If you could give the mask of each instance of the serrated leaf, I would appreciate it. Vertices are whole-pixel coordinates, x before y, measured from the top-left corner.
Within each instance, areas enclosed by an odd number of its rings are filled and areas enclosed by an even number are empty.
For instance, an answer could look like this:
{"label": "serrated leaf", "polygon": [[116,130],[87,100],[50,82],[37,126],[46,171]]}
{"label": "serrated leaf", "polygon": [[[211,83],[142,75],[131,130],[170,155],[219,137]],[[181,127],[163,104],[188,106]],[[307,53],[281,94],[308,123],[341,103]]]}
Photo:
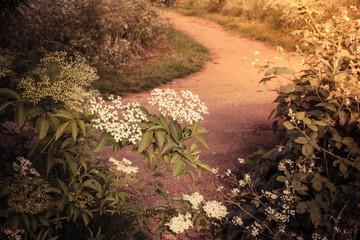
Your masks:
{"label": "serrated leaf", "polygon": [[111,139],[111,135],[108,133],[107,132],[103,132],[100,136],[98,142],[98,143],[95,148],[94,151],[95,152],[97,152],[101,150],[108,145],[108,144]]}
{"label": "serrated leaf", "polygon": [[70,124],[70,128],[74,142],[75,142],[77,137],[78,133],[77,121],[76,120],[72,120]]}
{"label": "serrated leaf", "polygon": [[38,116],[42,114],[43,113],[43,109],[42,108],[38,106],[35,106],[33,107],[28,110],[27,109],[26,116],[27,117],[29,117],[33,118]]}
{"label": "serrated leaf", "polygon": [[39,140],[43,139],[47,134],[49,127],[49,123],[45,117],[41,117],[37,119],[36,123],[36,127],[38,134],[38,136]]}
{"label": "serrated leaf", "polygon": [[165,141],[165,131],[161,130],[157,130],[156,132],[155,130],[155,137],[161,149],[164,145]]}
{"label": "serrated leaf", "polygon": [[6,88],[0,88],[0,95],[3,95],[11,98],[16,99],[19,101],[20,101],[20,95],[14,91],[10,89]]}
{"label": "serrated leaf", "polygon": [[174,177],[177,178],[181,177],[184,174],[185,164],[183,161],[180,160],[176,162],[173,168],[172,172]]}
{"label": "serrated leaf", "polygon": [[171,120],[169,123],[169,128],[170,134],[175,141],[178,142],[182,139],[182,129],[179,123],[175,121]]}
{"label": "serrated leaf", "polygon": [[62,124],[57,128],[56,133],[56,138],[55,140],[59,139],[67,129],[67,128],[70,123],[70,121],[66,122]]}
{"label": "serrated leaf", "polygon": [[179,148],[178,144],[171,142],[166,145],[165,146],[162,152],[162,154],[168,153],[169,152],[174,149],[178,149]]}
{"label": "serrated leaf", "polygon": [[23,102],[17,102],[16,107],[16,112],[15,119],[18,130],[19,129],[24,125],[26,117],[26,114],[24,104]]}
{"label": "serrated leaf", "polygon": [[55,115],[56,117],[60,117],[68,119],[73,119],[74,117],[73,115],[68,112],[64,110],[60,110],[58,114],[57,112]]}
{"label": "serrated leaf", "polygon": [[149,132],[145,132],[142,136],[139,142],[139,144],[137,152],[140,153],[144,151],[146,149],[147,149],[151,141],[153,134],[153,132],[151,131],[147,131]]}

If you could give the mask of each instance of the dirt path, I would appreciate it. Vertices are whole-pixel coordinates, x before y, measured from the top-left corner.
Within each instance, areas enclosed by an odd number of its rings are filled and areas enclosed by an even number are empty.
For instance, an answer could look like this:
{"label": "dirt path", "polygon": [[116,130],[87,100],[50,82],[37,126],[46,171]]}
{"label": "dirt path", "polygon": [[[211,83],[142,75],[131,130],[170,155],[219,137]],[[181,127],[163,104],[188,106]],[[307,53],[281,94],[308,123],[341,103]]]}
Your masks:
{"label": "dirt path", "polygon": [[[180,79],[176,79],[172,83],[166,84],[161,88],[171,88],[178,91],[183,89],[189,90],[198,95],[208,108],[210,114],[206,116],[204,125],[210,132],[203,135],[210,149],[203,149],[200,159],[214,167],[218,167],[222,173],[228,169],[236,169],[239,157],[245,157],[260,148],[270,148],[274,143],[274,138],[271,128],[271,121],[267,121],[270,112],[275,106],[271,104],[277,95],[273,92],[262,92],[262,85],[258,83],[262,76],[258,74],[258,69],[253,67],[251,61],[258,58],[260,63],[264,63],[266,59],[273,60],[275,56],[279,56],[274,47],[269,45],[246,38],[230,32],[215,23],[194,17],[187,17],[172,13],[164,13],[166,17],[170,18],[175,28],[187,34],[209,49],[212,60],[207,63],[202,71]],[[171,178],[166,179],[167,188],[171,190],[173,196],[180,196],[184,193],[190,193],[198,191],[205,196],[205,201],[220,197],[214,192],[210,191],[209,187],[214,180],[214,175],[205,171],[201,178],[197,180],[195,189],[192,189],[190,180],[186,177],[177,182]],[[136,100],[145,106],[150,92],[139,93],[126,96],[125,101]],[[145,168],[144,161],[133,155],[128,157],[141,169]],[[185,235],[178,239],[199,239],[190,235]],[[114,157],[120,158],[125,155],[121,153]],[[254,55],[254,51],[259,51],[260,55]],[[244,62],[244,56],[248,59]]]}

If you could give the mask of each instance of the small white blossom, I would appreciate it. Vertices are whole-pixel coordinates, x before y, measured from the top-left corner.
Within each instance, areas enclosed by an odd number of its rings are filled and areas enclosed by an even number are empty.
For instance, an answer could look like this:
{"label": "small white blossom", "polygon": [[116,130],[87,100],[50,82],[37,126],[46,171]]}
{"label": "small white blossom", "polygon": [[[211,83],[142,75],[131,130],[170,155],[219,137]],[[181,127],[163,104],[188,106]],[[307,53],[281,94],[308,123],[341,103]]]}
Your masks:
{"label": "small white blossom", "polygon": [[115,164],[116,166],[116,170],[123,172],[130,175],[131,174],[136,174],[138,171],[138,167],[131,166],[132,164],[132,162],[125,158],[122,159],[122,161],[117,160],[114,158],[110,157],[109,160],[111,162]]}
{"label": "small white blossom", "polygon": [[175,233],[181,233],[193,226],[191,219],[191,215],[190,213],[186,213],[186,215],[180,214],[176,217],[171,218],[170,222],[169,222],[164,225],[169,226],[170,230]]}
{"label": "small white blossom", "polygon": [[13,166],[14,170],[20,174],[21,175],[27,176],[28,173],[32,175],[39,176],[41,175],[35,170],[35,169],[31,167],[32,163],[28,160],[23,157],[18,156],[16,159],[18,163],[14,162],[13,161]]}
{"label": "small white blossom", "polygon": [[151,92],[151,96],[149,99],[149,103],[152,105],[158,105],[160,111],[162,115],[170,117],[172,119],[181,123],[186,122],[190,124],[203,120],[202,114],[208,114],[207,108],[200,100],[198,96],[187,90],[185,91],[181,89],[180,94],[171,89],[155,89]]}
{"label": "small white blossom", "polygon": [[191,195],[184,194],[183,197],[183,199],[189,201],[191,204],[193,209],[197,210],[198,209],[200,204],[204,201],[204,197],[197,192],[196,192]]}
{"label": "small white blossom", "polygon": [[204,204],[203,208],[206,214],[209,218],[215,218],[219,220],[220,220],[225,217],[228,213],[227,209],[222,203],[215,200],[211,200],[213,201],[209,201]]}
{"label": "small white blossom", "polygon": [[240,216],[236,216],[232,219],[232,223],[235,225],[236,225],[240,226],[243,225],[243,221],[241,217]]}
{"label": "small white blossom", "polygon": [[240,190],[237,188],[233,188],[231,191],[233,195],[236,195],[240,193]]}
{"label": "small white blossom", "polygon": [[241,164],[245,164],[245,160],[242,158],[238,158],[239,163]]}
{"label": "small white blossom", "polygon": [[260,52],[259,51],[255,51],[254,54],[255,55],[260,55]]}
{"label": "small white blossom", "polygon": [[239,180],[239,185],[240,187],[244,187],[246,184],[244,180]]}

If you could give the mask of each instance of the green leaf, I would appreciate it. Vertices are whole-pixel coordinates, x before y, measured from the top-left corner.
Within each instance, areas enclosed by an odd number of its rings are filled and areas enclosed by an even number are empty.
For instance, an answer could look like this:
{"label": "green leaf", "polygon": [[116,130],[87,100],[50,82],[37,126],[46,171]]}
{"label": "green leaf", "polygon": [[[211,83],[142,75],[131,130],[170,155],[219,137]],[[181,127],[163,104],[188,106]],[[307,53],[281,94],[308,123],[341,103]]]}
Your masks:
{"label": "green leaf", "polygon": [[46,216],[42,215],[40,216],[38,216],[39,221],[41,224],[49,227],[50,226],[49,221]]}
{"label": "green leaf", "polygon": [[310,144],[304,144],[302,147],[302,154],[307,157],[309,157],[313,154],[314,150],[314,147]]}
{"label": "green leaf", "polygon": [[38,136],[39,140],[43,139],[47,134],[49,127],[49,123],[45,117],[41,117],[37,119],[36,123],[36,127],[38,134]]}
{"label": "green leaf", "polygon": [[65,183],[58,179],[56,180],[58,181],[60,188],[61,186],[62,192],[66,195],[64,196],[68,196],[69,190],[68,192],[68,188],[65,184]]}
{"label": "green leaf", "polygon": [[78,120],[77,122],[79,126],[82,131],[82,132],[85,136],[86,132],[86,128],[85,124],[83,120]]}
{"label": "green leaf", "polygon": [[335,105],[330,103],[324,102],[325,103],[320,103],[314,106],[319,106],[324,107],[334,112],[338,109],[336,107]]}
{"label": "green leaf", "polygon": [[309,143],[309,140],[305,137],[299,137],[295,139],[295,142],[301,144],[305,144]]}
{"label": "green leaf", "polygon": [[113,153],[115,154],[119,152],[120,148],[120,143],[119,142],[115,142],[113,145]]}
{"label": "green leaf", "polygon": [[208,149],[209,149],[209,148],[205,140],[200,136],[195,135],[194,138],[198,140],[200,142]]}
{"label": "green leaf", "polygon": [[57,128],[56,133],[56,138],[55,140],[59,139],[67,129],[67,128],[70,123],[70,121],[66,122],[62,124]]}
{"label": "green leaf", "polygon": [[42,114],[43,113],[43,109],[42,108],[38,106],[35,106],[33,107],[28,110],[27,109],[26,116],[27,117],[29,117],[33,118],[38,116]]}
{"label": "green leaf", "polygon": [[289,130],[291,130],[295,127],[294,126],[290,121],[286,121],[282,124]]}
{"label": "green leaf", "polygon": [[213,170],[208,164],[198,161],[200,162],[196,162],[196,164],[204,169],[209,170],[207,171],[213,172]]}
{"label": "green leaf", "polygon": [[74,142],[75,142],[77,137],[78,133],[77,121],[76,120],[72,120],[70,124],[70,128]]}
{"label": "green leaf", "polygon": [[95,147],[94,152],[97,152],[101,150],[108,145],[108,144],[111,139],[111,135],[109,133],[105,132],[104,132],[100,135],[97,146]]}
{"label": "green leaf", "polygon": [[16,105],[16,113],[15,117],[17,128],[19,129],[24,125],[26,117],[26,114],[24,104],[23,102],[18,102]]}
{"label": "green leaf", "polygon": [[280,92],[283,93],[288,93],[293,92],[291,91],[295,88],[294,87],[293,85],[287,85],[285,86],[281,86],[280,88]]}
{"label": "green leaf", "polygon": [[322,183],[320,181],[316,180],[312,182],[312,187],[317,191],[321,191],[322,189]]}
{"label": "green leaf", "polygon": [[0,88],[0,95],[3,95],[11,98],[18,99],[16,100],[20,101],[20,97],[19,94],[12,90],[7,88]]}
{"label": "green leaf", "polygon": [[171,120],[169,123],[169,130],[172,137],[176,142],[179,142],[182,138],[182,129],[179,123],[175,121]]}
{"label": "green leaf", "polygon": [[77,172],[78,168],[76,163],[76,159],[70,154],[68,152],[64,152],[64,153],[66,160],[68,166],[70,171],[73,176],[77,175]]}
{"label": "green leaf", "polygon": [[26,215],[28,214],[22,214],[22,217],[25,225],[28,230],[30,230],[30,220],[28,216]]}
{"label": "green leaf", "polygon": [[67,111],[63,110],[60,110],[59,113],[55,114],[56,117],[62,117],[68,119],[72,119],[75,117]]}
{"label": "green leaf", "polygon": [[139,142],[139,144],[137,152],[140,153],[144,151],[146,149],[147,149],[151,141],[153,134],[153,132],[151,131],[147,131],[149,132],[145,132],[142,136]]}
{"label": "green leaf", "polygon": [[165,131],[161,130],[157,130],[156,132],[155,130],[155,136],[158,143],[160,147],[161,148],[162,148],[165,142]]}
{"label": "green leaf", "polygon": [[337,188],[336,187],[332,182],[328,181],[326,182],[325,183],[326,187],[328,187],[331,191],[336,192]]}
{"label": "green leaf", "polygon": [[162,152],[162,154],[168,153],[169,152],[174,149],[178,149],[180,147],[175,143],[171,142],[166,145],[165,146]]}
{"label": "green leaf", "polygon": [[47,157],[47,165],[46,174],[47,176],[53,166],[55,162],[55,157],[53,153],[54,152],[49,151]]}
{"label": "green leaf", "polygon": [[46,113],[47,117],[47,118],[51,127],[52,127],[54,131],[56,131],[60,124],[60,122],[57,118],[57,117],[54,116],[54,114],[48,112]]}
{"label": "green leaf", "polygon": [[85,226],[87,226],[89,222],[89,218],[87,214],[83,213],[81,213],[81,216],[84,222]]}
{"label": "green leaf", "polygon": [[303,120],[305,116],[305,112],[297,112],[295,115],[296,119],[301,120]]}
{"label": "green leaf", "polygon": [[177,178],[181,177],[184,174],[185,164],[183,161],[180,160],[176,162],[173,168],[172,172],[174,177]]}

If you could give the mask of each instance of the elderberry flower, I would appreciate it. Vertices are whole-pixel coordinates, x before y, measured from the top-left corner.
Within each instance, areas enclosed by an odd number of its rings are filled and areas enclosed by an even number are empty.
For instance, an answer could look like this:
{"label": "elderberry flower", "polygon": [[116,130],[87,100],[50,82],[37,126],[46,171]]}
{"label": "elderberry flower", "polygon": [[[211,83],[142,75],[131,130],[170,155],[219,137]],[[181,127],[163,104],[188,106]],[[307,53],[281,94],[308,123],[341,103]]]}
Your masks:
{"label": "elderberry flower", "polygon": [[235,225],[236,225],[240,226],[243,225],[243,221],[241,217],[240,216],[236,216],[232,219],[232,223]]}
{"label": "elderberry flower", "polygon": [[204,104],[200,102],[198,95],[195,95],[191,92],[187,90],[185,91],[181,89],[180,94],[171,89],[155,89],[151,92],[151,96],[149,99],[149,103],[152,105],[158,105],[160,111],[162,115],[169,117],[173,120],[180,122],[178,123],[186,122],[190,124],[203,120],[202,114],[208,114],[207,108]]}
{"label": "elderberry flower", "polygon": [[[112,104],[107,104],[103,98],[99,97],[91,100],[90,113],[97,115],[97,118],[93,120],[93,124],[95,128],[106,131],[106,132],[110,133],[116,142],[120,142],[125,139],[134,144],[141,139],[142,134],[140,126],[138,124],[142,122],[147,120],[146,114],[142,112],[138,103],[134,103],[123,105],[120,97],[115,98],[111,96]],[[120,117],[118,111],[122,112]]]}
{"label": "elderberry flower", "polygon": [[209,201],[204,204],[203,208],[206,214],[209,218],[215,218],[219,220],[220,220],[225,217],[228,213],[227,208],[219,202],[215,200],[211,200],[213,201]]}
{"label": "elderberry flower", "polygon": [[193,209],[197,210],[198,209],[200,204],[204,201],[204,197],[197,192],[196,192],[191,195],[183,194],[183,199],[189,201],[191,204]]}
{"label": "elderberry flower", "polygon": [[191,215],[190,213],[186,213],[186,215],[180,214],[176,217],[171,218],[170,222],[169,222],[164,225],[169,226],[170,230],[175,233],[181,233],[193,226],[191,219]]}
{"label": "elderberry flower", "polygon": [[130,166],[131,164],[132,166],[132,162],[125,158],[122,159],[122,161],[117,160],[114,158],[110,157],[109,160],[111,162],[115,164],[116,166],[116,170],[119,171],[123,172],[130,175],[132,174],[136,174],[138,171],[138,167]]}

